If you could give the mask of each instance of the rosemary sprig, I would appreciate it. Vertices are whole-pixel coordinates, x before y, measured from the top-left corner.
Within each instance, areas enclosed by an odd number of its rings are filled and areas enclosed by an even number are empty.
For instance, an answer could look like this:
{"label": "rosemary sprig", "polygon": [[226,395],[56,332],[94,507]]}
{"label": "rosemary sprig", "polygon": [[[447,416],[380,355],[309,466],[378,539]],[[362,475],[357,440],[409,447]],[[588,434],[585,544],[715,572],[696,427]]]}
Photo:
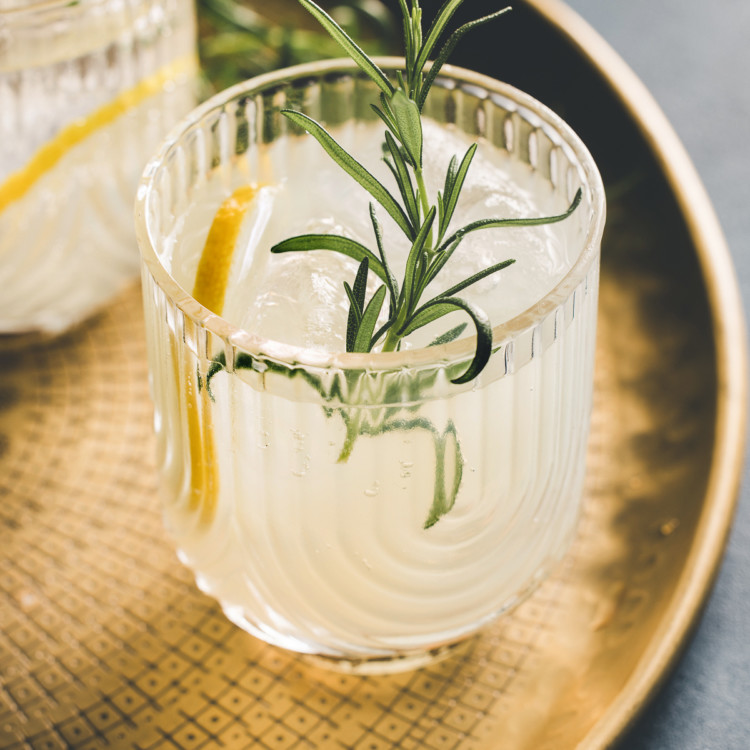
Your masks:
{"label": "rosemary sprig", "polygon": [[[476,221],[451,231],[451,225],[477,146],[472,144],[460,159],[455,155],[449,163],[442,188],[433,202],[427,192],[423,172],[424,142],[421,115],[429,90],[454,47],[467,32],[508,12],[508,7],[463,25],[449,35],[428,72],[425,68],[462,0],[445,0],[425,36],[422,30],[422,13],[418,0],[398,0],[402,12],[405,47],[405,69],[392,81],[334,20],[312,0],[298,0],[380,89],[379,104],[372,107],[385,126],[384,157],[397,186],[397,193],[391,191],[340,146],[324,127],[301,112],[282,110],[288,119],[314,136],[335,162],[373,197],[369,213],[375,240],[374,250],[350,238],[328,234],[307,234],[288,239],[271,248],[272,252],[326,250],[346,255],[360,264],[352,284],[343,283],[350,304],[345,340],[347,352],[391,351],[398,350],[404,337],[449,313],[462,310],[469,318],[476,332],[476,349],[470,364],[451,381],[462,384],[478,376],[492,354],[492,330],[489,319],[481,309],[458,296],[470,286],[516,262],[510,259],[491,265],[425,301],[424,294],[468,234],[485,229],[546,224],[565,220],[582,200],[580,190],[566,212],[552,217],[517,219],[499,218]],[[263,377],[274,375],[304,379],[321,397],[326,418],[340,417],[346,430],[337,461],[345,464],[360,439],[374,438],[394,431],[425,432],[431,436],[435,453],[435,480],[432,489],[432,502],[423,525],[428,530],[453,508],[462,483],[464,460],[456,427],[450,419],[442,429],[417,412],[424,382],[416,379],[392,385],[409,393],[387,394],[381,407],[340,402],[338,388],[304,368],[290,367],[240,352],[233,360],[234,370],[255,370]],[[392,271],[375,203],[388,213],[411,244],[403,278],[399,283]],[[212,379],[228,367],[225,353],[215,355],[199,382],[213,400]],[[437,337],[430,345],[441,345],[461,337],[468,325],[465,321]],[[382,282],[367,300],[367,280],[372,273]],[[386,321],[376,330],[387,297],[388,303]],[[346,379],[356,380],[357,372],[346,372]],[[219,6],[228,0],[203,0]]]}
{"label": "rosemary sprig", "polygon": [[[508,7],[460,26],[448,37],[427,74],[424,69],[462,0],[445,0],[425,36],[422,30],[422,11],[417,0],[399,0],[403,21],[405,48],[405,70],[397,72],[395,84],[328,13],[311,0],[298,0],[380,89],[380,105],[371,105],[385,126],[384,158],[396,182],[401,202],[368,170],[341,147],[324,127],[303,113],[292,110],[281,111],[291,121],[311,134],[346,173],[358,182],[389,215],[411,243],[403,280],[399,286],[387,261],[381,228],[371,203],[370,212],[378,253],[352,239],[337,235],[307,234],[290,238],[270,248],[275,253],[295,251],[328,250],[346,255],[360,262],[353,287],[344,282],[350,306],[346,335],[347,352],[368,352],[379,346],[383,352],[399,350],[403,337],[453,311],[463,311],[473,322],[477,338],[474,356],[466,370],[451,382],[459,384],[473,380],[487,364],[492,350],[492,327],[486,314],[474,304],[455,296],[476,282],[515,263],[512,258],[486,268],[425,302],[422,295],[451,257],[467,234],[481,229],[548,224],[564,220],[574,211],[581,199],[580,190],[569,208],[561,215],[527,219],[490,219],[473,222],[446,236],[477,146],[471,145],[460,161],[453,156],[435,203],[430,200],[424,180],[423,159],[424,140],[421,113],[429,91],[439,71],[458,42],[469,31],[510,11]],[[366,302],[367,276],[371,271],[384,282]],[[387,321],[375,330],[387,294],[389,300]]]}

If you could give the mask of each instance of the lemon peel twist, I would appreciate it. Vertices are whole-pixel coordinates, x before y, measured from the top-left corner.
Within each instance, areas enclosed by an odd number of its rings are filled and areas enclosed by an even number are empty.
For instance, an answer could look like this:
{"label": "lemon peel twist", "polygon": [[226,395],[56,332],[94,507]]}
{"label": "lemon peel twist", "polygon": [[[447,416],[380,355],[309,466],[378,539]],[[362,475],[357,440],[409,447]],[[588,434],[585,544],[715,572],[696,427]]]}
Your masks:
{"label": "lemon peel twist", "polygon": [[[178,371],[177,343],[173,340],[172,355],[175,366],[175,384],[183,381],[181,390],[185,399],[190,472],[189,507],[192,512],[199,511],[201,523],[209,524],[214,518],[218,504],[219,489],[218,460],[214,439],[209,390],[200,386],[198,372],[187,350],[182,364],[182,380]],[[249,185],[237,188],[221,205],[215,215],[199,260],[192,295],[202,305],[218,315],[222,315],[235,249],[242,224],[258,191],[258,187]]]}

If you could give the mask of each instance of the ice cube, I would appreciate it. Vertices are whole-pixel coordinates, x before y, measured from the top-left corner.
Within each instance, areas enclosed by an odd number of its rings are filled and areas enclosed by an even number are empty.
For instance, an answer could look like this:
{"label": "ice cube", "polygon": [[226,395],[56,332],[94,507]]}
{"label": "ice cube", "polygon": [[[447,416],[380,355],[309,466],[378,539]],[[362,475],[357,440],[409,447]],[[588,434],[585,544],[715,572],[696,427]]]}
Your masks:
{"label": "ice cube", "polygon": [[[342,280],[353,281],[357,266],[355,262],[336,253],[321,251],[275,255],[251,281],[252,289],[248,289],[236,323],[247,330],[264,337],[299,346],[334,351],[345,351],[346,326],[349,307]],[[235,301],[240,300],[235,289]]]}

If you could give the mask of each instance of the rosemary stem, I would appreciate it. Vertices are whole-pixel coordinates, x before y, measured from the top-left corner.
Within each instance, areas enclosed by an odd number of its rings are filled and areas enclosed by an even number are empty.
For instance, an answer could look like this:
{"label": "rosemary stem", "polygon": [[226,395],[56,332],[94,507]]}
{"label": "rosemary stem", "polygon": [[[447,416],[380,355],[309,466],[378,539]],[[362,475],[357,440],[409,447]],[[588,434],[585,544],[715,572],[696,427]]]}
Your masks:
{"label": "rosemary stem", "polygon": [[[415,168],[415,174],[417,185],[423,216],[427,216],[430,210],[430,206],[426,186],[424,180],[423,173],[421,168]],[[428,250],[432,250],[432,236],[430,236],[425,244],[425,248]]]}
{"label": "rosemary stem", "polygon": [[360,432],[361,422],[361,417],[357,416],[353,421],[347,422],[346,426],[347,430],[347,434],[338,457],[337,459],[337,463],[346,463],[348,460],[352,452]]}
{"label": "rosemary stem", "polygon": [[382,351],[387,352],[395,351],[399,341],[401,337],[394,332],[395,325],[387,331],[386,337],[383,344]]}

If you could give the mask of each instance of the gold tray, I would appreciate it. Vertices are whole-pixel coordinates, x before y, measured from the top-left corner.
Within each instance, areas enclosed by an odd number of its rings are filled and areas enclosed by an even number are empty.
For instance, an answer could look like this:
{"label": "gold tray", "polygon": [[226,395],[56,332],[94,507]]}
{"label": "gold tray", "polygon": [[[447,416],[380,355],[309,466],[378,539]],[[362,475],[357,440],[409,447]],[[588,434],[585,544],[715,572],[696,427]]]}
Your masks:
{"label": "gold tray", "polygon": [[[736,283],[722,235],[699,181],[669,125],[632,73],[592,31],[559,2],[537,0],[519,8],[500,52],[491,36],[470,46],[462,62],[496,75],[515,70],[513,80],[555,107],[579,130],[599,161],[609,190],[610,214],[604,249],[596,388],[585,515],[571,553],[559,570],[533,597],[445,662],[423,670],[391,677],[351,677],[321,671],[301,659],[258,642],[227,622],[214,602],[201,594],[176,558],[162,527],[156,488],[139,291],[132,287],[99,316],[59,341],[20,346],[4,342],[0,357],[0,742],[3,748],[187,748],[500,750],[593,749],[612,745],[647,701],[674,662],[701,608],[719,563],[736,499],[744,435],[746,367],[745,338]],[[529,49],[545,51],[531,66]]]}

